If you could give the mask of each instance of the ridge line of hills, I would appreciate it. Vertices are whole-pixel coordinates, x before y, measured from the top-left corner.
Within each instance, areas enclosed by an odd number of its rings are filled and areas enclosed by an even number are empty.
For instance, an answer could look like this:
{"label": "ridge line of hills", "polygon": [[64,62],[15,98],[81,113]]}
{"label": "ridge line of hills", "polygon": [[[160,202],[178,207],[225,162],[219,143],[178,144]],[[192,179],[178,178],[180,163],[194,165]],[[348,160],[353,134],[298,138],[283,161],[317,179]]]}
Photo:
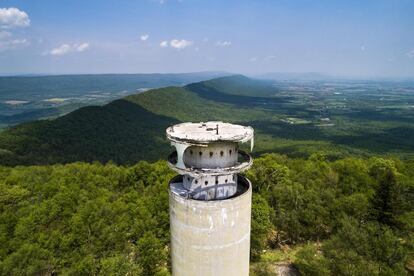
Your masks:
{"label": "ridge line of hills", "polygon": [[[350,127],[346,125],[335,128],[317,126],[321,117],[326,116],[323,101],[316,107],[312,107],[315,96],[310,94],[308,102],[303,102],[303,98],[309,95],[288,93],[271,81],[251,79],[242,75],[232,75],[194,83],[179,87],[173,86],[154,89],[113,101],[103,106],[87,106],[55,119],[29,122],[12,127],[0,133],[0,165],[26,165],[64,163],[80,161],[97,161],[104,162],[113,161],[119,164],[132,164],[140,160],[155,160],[162,159],[170,149],[164,137],[164,131],[169,125],[184,121],[197,121],[220,120],[251,125],[256,129],[257,136],[256,153],[276,152],[295,157],[306,156],[315,151],[325,151],[333,159],[355,154],[361,156],[368,156],[372,153],[381,154],[405,152],[412,154],[411,149],[413,145],[409,138],[414,132],[412,127],[400,127],[392,124],[379,136],[371,132],[364,133],[362,126],[355,127],[350,120],[359,119],[362,123],[365,118],[358,118],[362,111],[350,112],[346,111],[338,115],[338,121],[348,120]],[[381,119],[370,116],[375,124],[383,123]],[[391,137],[399,139],[399,143],[393,146]],[[394,121],[402,119],[395,117]]]}
{"label": "ridge line of hills", "polygon": [[[111,160],[117,163],[133,163],[143,159],[150,160],[157,160],[170,150],[164,138],[164,128],[179,121],[190,120],[230,119],[244,121],[243,110],[238,110],[229,103],[221,104],[208,99],[204,99],[198,96],[204,94],[199,91],[191,92],[204,82],[198,82],[189,86],[181,87],[171,86],[151,90],[113,101],[103,106],[89,106],[80,108],[64,116],[50,120],[42,120],[25,123],[12,127],[0,134],[0,163],[7,165],[64,163],[79,161],[97,161],[106,162]],[[244,76],[236,75],[229,78],[239,81],[250,80]],[[214,80],[213,85],[227,80],[225,76]],[[229,87],[229,99],[236,97],[230,94],[235,92]],[[228,110],[237,113],[230,116]]]}

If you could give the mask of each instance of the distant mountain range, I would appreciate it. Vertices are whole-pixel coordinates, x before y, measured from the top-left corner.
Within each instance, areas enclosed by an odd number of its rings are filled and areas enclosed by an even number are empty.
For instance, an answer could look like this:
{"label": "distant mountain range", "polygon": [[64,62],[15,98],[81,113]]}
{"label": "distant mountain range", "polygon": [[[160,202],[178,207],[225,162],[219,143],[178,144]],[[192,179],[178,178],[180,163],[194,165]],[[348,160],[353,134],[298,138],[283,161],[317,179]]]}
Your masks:
{"label": "distant mountain range", "polygon": [[93,105],[101,105],[109,102],[115,99],[123,97],[150,89],[168,86],[182,86],[191,83],[228,75],[228,73],[222,72],[200,72],[196,73],[168,74],[112,74],[90,75],[68,75],[34,76],[27,75],[21,76],[6,76],[0,77],[0,126],[6,126],[37,119],[56,117],[70,112],[82,106]]}
{"label": "distant mountain range", "polygon": [[258,78],[262,79],[283,80],[325,80],[336,79],[339,77],[335,77],[330,75],[312,72],[304,73],[291,73],[277,72],[273,72],[271,73],[267,73],[255,76]]}
{"label": "distant mountain range", "polygon": [[414,83],[414,77],[392,77],[370,76],[351,76],[333,75],[321,73],[313,72],[294,73],[282,72],[270,72],[265,74],[252,75],[252,77],[259,79],[275,80],[282,81],[374,81],[397,82],[407,82]]}

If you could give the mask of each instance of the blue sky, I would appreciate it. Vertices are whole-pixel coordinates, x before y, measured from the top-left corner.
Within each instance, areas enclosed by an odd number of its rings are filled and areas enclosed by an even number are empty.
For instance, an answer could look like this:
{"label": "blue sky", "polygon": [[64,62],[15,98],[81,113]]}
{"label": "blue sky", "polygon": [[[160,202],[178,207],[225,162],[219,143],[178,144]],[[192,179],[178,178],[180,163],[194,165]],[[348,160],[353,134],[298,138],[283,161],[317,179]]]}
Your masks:
{"label": "blue sky", "polygon": [[123,73],[184,72],[216,70],[250,74],[259,74],[269,72],[316,72],[334,75],[365,77],[414,77],[414,0],[319,1],[280,1],[170,0],[58,0],[14,1],[0,0],[0,74],[43,73]]}

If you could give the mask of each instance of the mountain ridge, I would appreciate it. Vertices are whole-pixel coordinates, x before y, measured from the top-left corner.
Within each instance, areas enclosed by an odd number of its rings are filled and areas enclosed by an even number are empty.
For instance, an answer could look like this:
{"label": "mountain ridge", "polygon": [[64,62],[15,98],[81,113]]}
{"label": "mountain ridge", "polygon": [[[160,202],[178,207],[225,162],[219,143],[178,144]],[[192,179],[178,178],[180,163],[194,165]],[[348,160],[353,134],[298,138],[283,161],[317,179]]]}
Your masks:
{"label": "mountain ridge", "polygon": [[[255,155],[272,152],[282,153],[292,157],[307,157],[315,152],[322,152],[332,160],[352,155],[367,156],[374,154],[393,154],[397,156],[414,156],[413,141],[408,138],[414,131],[414,126],[410,125],[412,116],[409,110],[403,109],[397,113],[389,109],[379,112],[375,104],[382,103],[353,91],[336,92],[330,88],[326,91],[321,87],[291,86],[287,84],[256,80],[237,75],[193,83],[183,86],[171,86],[149,90],[138,94],[131,95],[102,106],[90,106],[78,109],[56,119],[35,121],[12,127],[0,133],[0,165],[30,165],[64,163],[80,161],[98,161],[104,163],[112,160],[119,164],[131,164],[141,160],[155,161],[163,158],[171,150],[165,138],[165,129],[172,124],[187,121],[198,121],[221,120],[255,127],[256,139]],[[348,93],[346,97],[353,97],[351,101],[340,102],[342,93]],[[345,108],[346,103],[355,103]],[[359,89],[360,83],[355,85]]]}
{"label": "mountain ridge", "polygon": [[[154,89],[117,100],[103,106],[89,106],[80,108],[64,116],[51,120],[43,120],[26,123],[11,128],[0,134],[0,163],[8,165],[65,163],[79,161],[96,161],[107,162],[111,160],[118,163],[133,163],[143,159],[154,160],[158,159],[168,151],[168,145],[164,139],[165,128],[172,124],[187,120],[213,120],[244,121],[252,116],[246,116],[243,110],[230,105],[202,99],[184,87],[169,86],[164,88]],[[162,107],[172,104],[168,108],[161,111],[156,109],[160,101],[164,101]],[[192,108],[189,112],[183,107],[187,103]]]}

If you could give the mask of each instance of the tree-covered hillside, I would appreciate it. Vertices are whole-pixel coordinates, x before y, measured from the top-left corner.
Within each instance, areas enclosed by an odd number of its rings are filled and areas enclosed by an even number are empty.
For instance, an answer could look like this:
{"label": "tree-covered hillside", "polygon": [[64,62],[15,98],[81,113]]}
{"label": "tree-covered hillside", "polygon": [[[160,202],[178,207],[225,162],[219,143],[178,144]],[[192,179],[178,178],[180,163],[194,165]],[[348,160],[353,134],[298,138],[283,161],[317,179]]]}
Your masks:
{"label": "tree-covered hillside", "polygon": [[254,97],[266,97],[277,96],[279,89],[272,85],[273,84],[271,81],[257,80],[246,77],[242,75],[236,75],[229,77],[227,76],[204,81],[201,83],[197,83],[189,84],[190,90],[196,90],[197,87],[204,88],[211,91],[215,90],[225,94],[243,96]]}
{"label": "tree-covered hillside", "polygon": [[[132,164],[140,160],[155,160],[162,159],[168,151],[168,145],[164,138],[164,131],[170,124],[186,121],[197,121],[220,120],[254,126],[256,133],[256,155],[271,152],[283,153],[293,157],[306,157],[317,151],[323,151],[331,160],[348,156],[389,155],[410,158],[414,156],[414,116],[403,104],[414,102],[414,96],[408,93],[384,92],[374,91],[372,96],[354,92],[353,84],[343,83],[338,84],[336,90],[322,83],[302,84],[279,83],[255,80],[237,75],[195,83],[182,87],[169,87],[150,90],[143,93],[128,96],[101,107],[84,107],[57,119],[32,122],[13,127],[0,133],[0,165],[69,163],[75,161],[97,161],[106,162],[111,160],[119,164]],[[381,107],[384,98],[390,98],[386,107]],[[374,89],[375,85],[368,83],[366,89]],[[361,90],[359,82],[356,87]],[[342,100],[344,94],[348,99]]]}
{"label": "tree-covered hillside", "polygon": [[96,161],[101,161],[105,162],[111,160],[118,163],[136,162],[143,159],[156,160],[163,154],[167,154],[168,147],[162,137],[164,129],[169,125],[179,121],[160,115],[156,115],[135,104],[125,100],[117,100],[103,107],[86,107],[54,120],[39,121],[21,125],[1,134],[0,141],[4,146],[1,155],[1,163],[11,165],[30,164],[68,163],[80,160],[89,162]]}
{"label": "tree-covered hillside", "polygon": [[[414,164],[394,159],[373,158],[369,159],[348,158],[330,162],[321,154],[315,154],[307,159],[292,159],[280,155],[270,154],[256,159],[252,169],[246,175],[252,180],[254,192],[253,197],[251,249],[251,275],[274,275],[279,263],[293,263],[303,275],[406,275],[414,269],[413,241],[414,219]],[[0,275],[169,275],[169,256],[168,180],[174,175],[164,162],[152,163],[141,162],[127,168],[109,163],[105,165],[98,164],[76,163],[65,165],[0,167],[0,271]]]}

